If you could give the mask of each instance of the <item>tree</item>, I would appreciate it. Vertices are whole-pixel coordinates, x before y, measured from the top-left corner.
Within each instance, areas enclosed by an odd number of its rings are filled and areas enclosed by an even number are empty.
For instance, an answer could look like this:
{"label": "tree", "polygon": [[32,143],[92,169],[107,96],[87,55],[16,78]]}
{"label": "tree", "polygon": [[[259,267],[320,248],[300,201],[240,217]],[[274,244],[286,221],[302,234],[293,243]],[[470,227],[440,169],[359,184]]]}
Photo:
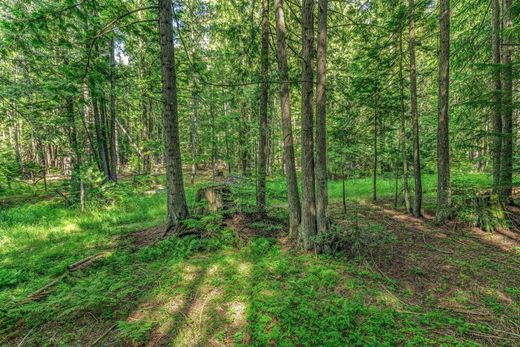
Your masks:
{"label": "tree", "polygon": [[178,225],[178,223],[188,216],[188,210],[185,197],[179,137],[177,101],[176,76],[172,26],[172,4],[171,0],[159,0],[159,25],[161,56],[162,74],[163,83],[162,87],[163,101],[163,117],[165,152],[165,157],[167,188],[167,196],[168,218],[166,231]]}
{"label": "tree", "polygon": [[501,46],[500,29],[501,25],[500,20],[500,0],[492,0],[492,61],[493,65],[494,93],[493,134],[493,192],[497,194],[499,193],[500,183],[500,171],[502,140],[501,136],[502,128],[502,94],[501,71]]}
{"label": "tree", "polygon": [[512,0],[504,0],[503,5],[504,10],[503,21],[503,26],[505,30],[503,49],[504,65],[504,89],[502,123],[502,138],[500,168],[500,197],[502,202],[507,204],[511,203],[512,193],[512,165],[513,151],[512,143],[513,138],[512,134],[513,122],[513,76],[512,47],[513,43],[511,39],[512,22],[511,15]]}
{"label": "tree", "polygon": [[318,32],[317,55],[317,78],[316,121],[316,165],[315,169],[316,181],[316,210],[317,230],[318,234],[326,234],[328,227],[328,216],[327,212],[328,204],[327,166],[326,127],[326,69],[327,65],[326,61],[327,45],[327,20],[328,0],[318,0]]}
{"label": "tree", "polygon": [[313,99],[313,74],[312,59],[314,36],[314,0],[304,0],[301,11],[302,31],[302,74],[301,121],[301,152],[302,208],[300,231],[300,239],[304,250],[308,251],[314,248],[314,238],[316,234],[316,209],[315,186],[314,157],[313,111],[312,105]]}
{"label": "tree", "polygon": [[298,188],[293,139],[292,120],[291,114],[289,81],[287,57],[286,52],[286,31],[283,5],[283,0],[274,0],[277,38],[277,51],[280,80],[281,80],[280,89],[280,103],[282,123],[283,143],[283,164],[285,167],[288,197],[289,227],[289,236],[293,241],[298,235],[298,230],[301,219],[301,206]]}
{"label": "tree", "polygon": [[262,39],[260,59],[261,61],[261,79],[262,79],[260,91],[259,129],[258,154],[257,192],[256,199],[258,214],[265,214],[266,194],[266,185],[267,163],[268,150],[267,145],[267,129],[268,107],[268,71],[269,63],[268,50],[269,28],[269,9],[268,0],[262,0]]}
{"label": "tree", "polygon": [[436,220],[440,222],[444,221],[449,215],[449,211],[451,203],[450,170],[449,135],[449,70],[450,48],[450,0],[440,0],[440,15],[439,19],[440,31],[439,72],[438,114],[437,156],[437,172],[438,176],[437,197],[437,207]]}
{"label": "tree", "polygon": [[418,217],[422,214],[421,210],[422,204],[422,184],[421,171],[420,154],[419,131],[419,117],[417,107],[417,87],[416,76],[415,41],[415,30],[414,7],[414,0],[409,0],[409,41],[410,87],[411,107],[413,134],[413,154],[414,168],[415,190],[415,195],[413,211],[414,216]]}
{"label": "tree", "polygon": [[403,29],[400,27],[399,38],[399,83],[400,105],[401,114],[400,133],[400,141],[402,157],[403,175],[403,191],[405,206],[407,213],[412,212],[410,202],[409,196],[408,173],[408,161],[406,141],[406,112],[404,100],[404,88],[403,65],[403,47],[402,43]]}
{"label": "tree", "polygon": [[110,139],[110,178],[113,182],[117,182],[117,149],[116,126],[116,79],[115,70],[116,66],[115,55],[115,39],[113,35],[109,42],[110,71]]}

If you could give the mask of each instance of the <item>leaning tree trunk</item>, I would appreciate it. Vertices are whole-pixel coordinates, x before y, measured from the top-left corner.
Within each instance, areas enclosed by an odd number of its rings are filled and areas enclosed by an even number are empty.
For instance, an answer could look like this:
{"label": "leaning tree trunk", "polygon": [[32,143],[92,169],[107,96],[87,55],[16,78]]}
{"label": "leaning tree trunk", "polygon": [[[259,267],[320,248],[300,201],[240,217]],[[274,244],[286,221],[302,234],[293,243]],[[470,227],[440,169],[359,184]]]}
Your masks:
{"label": "leaning tree trunk", "polygon": [[498,195],[500,188],[500,172],[502,140],[501,138],[502,126],[502,93],[501,70],[501,45],[500,32],[501,28],[500,17],[500,0],[492,0],[492,47],[493,55],[492,59],[493,67],[493,76],[495,88],[494,93],[493,134],[493,193]]}
{"label": "leaning tree trunk", "polygon": [[504,99],[503,97],[504,107],[502,117],[502,148],[500,170],[500,192],[501,202],[508,204],[511,203],[512,193],[512,138],[513,96],[513,80],[512,51],[513,43],[511,39],[511,31],[512,25],[511,12],[512,0],[504,0],[504,29],[507,30],[504,39],[503,51],[504,63]]}
{"label": "leaning tree trunk", "polygon": [[328,228],[328,222],[327,207],[328,209],[327,168],[326,127],[326,70],[327,66],[326,62],[327,42],[327,20],[328,0],[318,0],[318,32],[317,55],[317,89],[316,112],[316,165],[315,169],[316,181],[316,211],[317,231],[320,235],[326,233]]}
{"label": "leaning tree trunk", "polygon": [[268,49],[269,27],[269,9],[268,0],[262,0],[262,35],[261,54],[260,58],[261,62],[261,76],[262,80],[260,94],[259,127],[258,158],[257,188],[256,201],[258,214],[262,214],[265,213],[266,196],[266,189],[267,153],[267,124],[268,112],[267,108],[268,102],[268,68],[269,64]]}
{"label": "leaning tree trunk", "polygon": [[313,97],[313,74],[312,59],[314,35],[314,18],[313,14],[314,6],[314,0],[304,0],[301,13],[302,23],[302,77],[301,124],[301,155],[302,197],[302,210],[300,230],[300,239],[304,250],[311,250],[315,248],[314,238],[316,234],[316,212],[315,193],[314,158],[313,123],[313,111],[312,107]]}
{"label": "leaning tree trunk", "polygon": [[437,172],[438,176],[437,197],[437,209],[436,218],[437,222],[443,222],[449,215],[449,211],[451,203],[450,174],[449,133],[449,66],[450,44],[450,0],[440,0],[440,40],[439,63],[438,124],[437,147]]}
{"label": "leaning tree trunk", "polygon": [[275,12],[277,36],[278,61],[280,77],[282,82],[280,89],[280,102],[282,123],[284,168],[285,168],[288,195],[289,221],[290,228],[289,235],[290,239],[294,240],[297,236],[301,218],[301,208],[297,180],[292,128],[292,121],[290,105],[290,93],[288,77],[288,68],[286,50],[286,32],[283,5],[283,0],[275,0]]}
{"label": "leaning tree trunk", "polygon": [[165,158],[167,185],[167,199],[168,215],[167,230],[171,229],[188,216],[188,210],[185,196],[181,158],[178,122],[176,79],[172,24],[172,0],[159,0],[159,25],[162,71],[163,115],[165,150]]}
{"label": "leaning tree trunk", "polygon": [[414,168],[415,190],[415,195],[413,211],[414,216],[418,217],[421,216],[422,198],[422,181],[421,174],[420,155],[419,132],[419,119],[417,107],[417,96],[416,73],[415,50],[415,33],[414,10],[414,0],[409,0],[409,44],[410,66],[410,85],[411,107],[413,134],[413,154]]}

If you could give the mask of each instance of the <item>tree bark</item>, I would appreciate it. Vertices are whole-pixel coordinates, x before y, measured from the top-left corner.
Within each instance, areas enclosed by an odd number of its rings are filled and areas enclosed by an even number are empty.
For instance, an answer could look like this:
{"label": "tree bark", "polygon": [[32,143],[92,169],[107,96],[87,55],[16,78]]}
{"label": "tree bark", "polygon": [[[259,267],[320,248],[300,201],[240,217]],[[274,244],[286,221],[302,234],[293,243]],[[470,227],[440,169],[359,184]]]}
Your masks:
{"label": "tree bark", "polygon": [[419,129],[419,119],[417,107],[417,92],[416,73],[415,50],[415,31],[414,8],[414,0],[409,0],[409,44],[410,66],[410,83],[411,105],[412,122],[413,132],[413,154],[414,168],[415,190],[415,195],[413,211],[414,216],[418,217],[422,214],[421,210],[422,206],[422,184],[420,158]]}
{"label": "tree bark", "polygon": [[269,7],[268,0],[262,0],[262,39],[260,61],[261,59],[261,75],[262,81],[260,91],[259,127],[258,156],[257,187],[256,201],[257,211],[260,215],[265,213],[266,195],[267,153],[267,129],[268,107],[268,75],[269,59],[268,55],[269,23]]}
{"label": "tree bark", "polygon": [[172,25],[172,0],[159,0],[159,25],[161,56],[162,74],[163,115],[165,150],[166,177],[167,179],[167,201],[168,215],[167,230],[171,229],[188,216],[188,210],[185,196],[181,158],[178,119],[177,100],[176,77]]}
{"label": "tree bark", "polygon": [[302,81],[301,116],[301,142],[302,210],[300,230],[300,240],[304,250],[308,251],[315,249],[316,221],[315,184],[314,161],[313,116],[313,110],[312,106],[313,98],[313,74],[312,59],[314,36],[314,0],[303,0],[301,13],[302,29]]}
{"label": "tree bark", "polygon": [[513,77],[512,54],[512,43],[510,30],[512,26],[511,12],[512,0],[504,0],[503,4],[504,12],[503,16],[504,20],[504,29],[508,30],[504,36],[503,55],[504,71],[503,75],[504,79],[503,109],[502,120],[502,146],[500,169],[500,200],[504,203],[509,205],[512,201],[512,161],[513,153],[512,142],[513,138],[512,133],[513,111]]}
{"label": "tree bark", "polygon": [[327,164],[326,127],[326,80],[327,62],[326,58],[327,52],[327,22],[328,0],[318,0],[318,31],[317,54],[317,92],[316,109],[316,165],[315,169],[316,181],[316,210],[317,234],[323,234],[327,232],[329,221],[327,210],[328,209]]}
{"label": "tree bark", "polygon": [[190,181],[193,185],[197,172],[197,147],[198,115],[198,107],[199,101],[197,93],[193,92],[192,97],[193,112],[191,122],[191,142],[190,140],[191,148],[191,174]]}
{"label": "tree bark", "polygon": [[[378,155],[378,143],[377,139],[378,133],[378,114],[377,95],[374,95],[374,105],[373,128],[373,188],[372,200],[377,202],[377,177]],[[377,94],[377,86],[374,92]]]}
{"label": "tree bark", "polygon": [[400,32],[399,47],[400,51],[399,70],[400,96],[401,119],[400,130],[400,141],[402,156],[403,182],[403,191],[405,207],[407,212],[408,213],[412,212],[411,209],[409,194],[408,175],[408,161],[407,157],[406,134],[406,112],[404,100],[404,89],[403,66],[403,54],[402,35],[402,31]]}
{"label": "tree bark", "polygon": [[295,162],[294,145],[292,127],[292,121],[290,103],[290,96],[288,68],[286,50],[286,31],[283,4],[283,0],[274,0],[277,36],[278,63],[280,76],[282,82],[280,86],[280,102],[282,123],[283,143],[283,167],[285,168],[288,196],[289,218],[289,223],[290,227],[289,234],[290,239],[295,240],[298,234],[298,230],[301,219],[301,208],[298,188]]}
{"label": "tree bark", "polygon": [[439,21],[440,29],[439,73],[438,113],[437,157],[437,172],[438,176],[437,197],[437,209],[436,218],[437,222],[442,222],[449,217],[449,211],[451,203],[450,172],[449,132],[449,67],[450,45],[450,0],[440,0],[440,17]]}
{"label": "tree bark", "polygon": [[95,130],[96,134],[98,155],[100,159],[102,170],[104,174],[107,179],[109,178],[109,167],[105,142],[105,138],[103,134],[103,128],[102,121],[100,116],[99,105],[97,100],[93,95],[93,106],[94,122]]}
{"label": "tree bark", "polygon": [[377,154],[378,156],[377,147],[377,128],[378,116],[377,93],[378,93],[377,86],[375,86],[374,91],[374,136],[373,140],[374,150],[374,154],[372,172],[372,199],[374,202],[377,201],[377,165],[378,161]]}
{"label": "tree bark", "polygon": [[498,195],[500,188],[500,172],[502,140],[501,136],[502,128],[502,93],[501,70],[501,43],[500,32],[501,28],[500,17],[500,0],[492,0],[492,56],[493,70],[494,90],[493,137],[493,193]]}
{"label": "tree bark", "polygon": [[110,178],[112,182],[117,182],[117,155],[116,122],[116,82],[115,69],[116,65],[115,60],[115,39],[113,36],[110,41],[109,48],[110,52],[110,128]]}

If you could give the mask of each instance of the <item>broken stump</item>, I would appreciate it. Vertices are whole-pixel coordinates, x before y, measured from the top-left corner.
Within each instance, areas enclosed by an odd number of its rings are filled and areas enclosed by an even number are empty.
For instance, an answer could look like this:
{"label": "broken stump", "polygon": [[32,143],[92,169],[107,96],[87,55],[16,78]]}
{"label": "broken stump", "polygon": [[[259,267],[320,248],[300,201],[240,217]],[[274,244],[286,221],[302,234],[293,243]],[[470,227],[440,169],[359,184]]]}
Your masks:
{"label": "broken stump", "polygon": [[198,214],[221,212],[227,213],[231,209],[233,202],[231,195],[231,189],[226,185],[219,185],[217,186],[211,186],[199,189],[196,194],[195,201],[199,207],[197,211]]}

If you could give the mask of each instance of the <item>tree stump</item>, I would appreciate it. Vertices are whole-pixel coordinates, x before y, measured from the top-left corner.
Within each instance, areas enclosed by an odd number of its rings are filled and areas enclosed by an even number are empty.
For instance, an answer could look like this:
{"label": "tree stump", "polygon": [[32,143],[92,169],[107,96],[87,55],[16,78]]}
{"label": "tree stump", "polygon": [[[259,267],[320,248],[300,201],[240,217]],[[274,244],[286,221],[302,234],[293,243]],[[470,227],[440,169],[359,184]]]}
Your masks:
{"label": "tree stump", "polygon": [[199,207],[198,206],[197,213],[200,214],[222,212],[226,213],[232,208],[233,202],[231,196],[231,192],[230,188],[226,185],[219,185],[217,186],[211,186],[199,189],[196,195],[195,201]]}
{"label": "tree stump", "polygon": [[491,232],[499,228],[507,228],[508,220],[505,210],[497,195],[491,194],[487,192],[480,193],[466,201],[467,205],[472,207],[476,214],[475,226],[476,226],[485,231]]}

